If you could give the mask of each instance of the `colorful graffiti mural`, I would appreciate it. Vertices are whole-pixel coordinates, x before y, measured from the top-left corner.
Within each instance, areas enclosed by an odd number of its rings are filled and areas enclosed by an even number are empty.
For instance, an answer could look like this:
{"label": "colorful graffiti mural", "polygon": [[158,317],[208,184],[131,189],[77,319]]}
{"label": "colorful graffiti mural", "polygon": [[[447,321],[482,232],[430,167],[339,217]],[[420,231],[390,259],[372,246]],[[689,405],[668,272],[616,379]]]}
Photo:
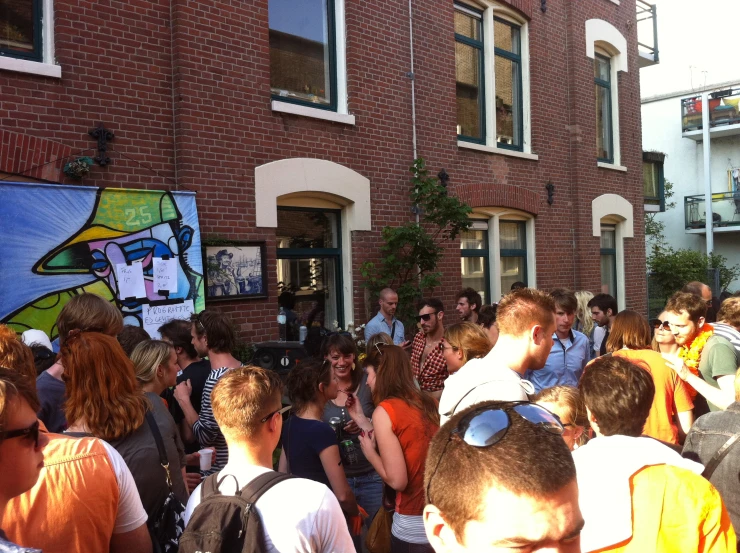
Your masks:
{"label": "colorful graffiti mural", "polygon": [[[200,233],[194,193],[83,187],[27,183],[0,183],[0,321],[20,332],[30,328],[42,329],[53,340],[57,338],[56,317],[68,300],[81,293],[95,293],[114,303],[122,312],[125,323],[141,326],[142,305],[192,299],[196,313],[205,307]],[[142,262],[147,297],[119,298],[115,269],[117,264]],[[177,258],[177,291],[164,296],[153,287],[153,258]]]}

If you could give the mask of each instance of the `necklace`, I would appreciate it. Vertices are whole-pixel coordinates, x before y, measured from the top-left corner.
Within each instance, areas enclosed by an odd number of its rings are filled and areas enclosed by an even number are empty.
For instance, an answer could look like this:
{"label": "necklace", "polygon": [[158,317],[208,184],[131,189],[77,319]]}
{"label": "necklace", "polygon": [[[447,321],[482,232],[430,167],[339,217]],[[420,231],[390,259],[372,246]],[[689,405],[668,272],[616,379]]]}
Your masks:
{"label": "necklace", "polygon": [[[699,372],[698,368],[703,350],[708,340],[713,334],[714,328],[709,324],[705,323],[698,335],[690,343],[681,347],[678,353],[679,358],[683,359],[688,368],[694,375],[699,376]],[[692,400],[696,395],[696,391],[691,386],[687,384]]]}

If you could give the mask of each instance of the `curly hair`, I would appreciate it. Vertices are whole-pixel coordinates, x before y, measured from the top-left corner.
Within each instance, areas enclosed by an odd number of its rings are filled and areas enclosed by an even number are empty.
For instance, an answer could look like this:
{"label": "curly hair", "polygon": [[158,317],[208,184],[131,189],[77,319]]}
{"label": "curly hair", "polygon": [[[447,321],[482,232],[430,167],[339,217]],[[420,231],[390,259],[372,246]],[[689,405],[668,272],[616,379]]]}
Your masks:
{"label": "curly hair", "polygon": [[6,325],[0,325],[0,365],[16,371],[29,379],[34,390],[36,387],[35,383],[37,374],[32,350],[26,345],[19,340],[17,334]]}
{"label": "curly hair", "polygon": [[66,384],[67,400],[65,406],[65,415],[70,424],[81,420],[93,436],[109,441],[118,440],[132,433],[144,423],[145,414],[150,405],[136,379],[134,366],[115,338],[98,332],[78,332],[72,331],[61,350],[64,371],[61,377]]}
{"label": "curly hair", "polygon": [[312,358],[300,361],[290,372],[286,380],[287,392],[293,406],[293,411],[297,413],[302,411],[308,406],[318,401],[319,387],[322,383],[325,387],[329,385],[330,381],[333,377],[332,372],[331,365],[326,359]]}

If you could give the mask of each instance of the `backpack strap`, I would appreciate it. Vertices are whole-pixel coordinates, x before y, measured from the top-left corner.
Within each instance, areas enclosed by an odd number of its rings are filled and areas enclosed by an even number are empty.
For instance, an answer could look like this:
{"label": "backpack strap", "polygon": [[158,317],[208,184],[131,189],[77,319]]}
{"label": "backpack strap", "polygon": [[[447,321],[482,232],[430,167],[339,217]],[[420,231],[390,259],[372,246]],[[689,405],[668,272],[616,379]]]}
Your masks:
{"label": "backpack strap", "polygon": [[261,496],[275,485],[285,480],[295,478],[292,474],[287,474],[274,471],[270,471],[259,476],[253,480],[244,488],[236,494],[242,497],[248,504],[253,504],[257,502]]}
{"label": "backpack strap", "polygon": [[206,477],[201,484],[201,502],[207,497],[214,494],[219,495],[221,494],[220,490],[220,486],[226,478],[231,477],[235,480],[236,488],[238,490],[240,489],[238,481],[234,475],[230,474],[226,474],[221,478],[219,480],[220,471],[219,471]]}
{"label": "backpack strap", "polygon": [[169,462],[167,456],[163,439],[152,411],[147,410],[145,416],[147,422],[149,426],[157,447],[161,465],[164,469],[166,474],[166,480],[169,490],[172,491],[172,482],[169,467]]}
{"label": "backpack strap", "polygon": [[709,480],[711,476],[724,457],[725,457],[734,444],[740,439],[740,433],[736,433],[729,438],[717,451],[707,464],[702,474],[703,477]]}

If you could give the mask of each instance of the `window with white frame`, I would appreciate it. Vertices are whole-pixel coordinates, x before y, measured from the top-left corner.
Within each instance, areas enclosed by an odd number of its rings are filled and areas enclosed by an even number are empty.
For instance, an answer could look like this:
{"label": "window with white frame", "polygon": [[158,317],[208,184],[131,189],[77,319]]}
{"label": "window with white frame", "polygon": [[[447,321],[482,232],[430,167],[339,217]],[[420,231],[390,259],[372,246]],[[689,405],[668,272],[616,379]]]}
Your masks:
{"label": "window with white frame", "polygon": [[598,161],[613,163],[614,159],[613,145],[614,141],[612,118],[611,71],[611,60],[607,57],[597,54],[594,60],[594,77],[596,108],[596,149]]}
{"label": "window with white frame", "polygon": [[616,259],[617,255],[616,248],[616,225],[602,225],[601,230],[600,253],[601,283],[601,293],[608,294],[615,298],[618,298],[617,285],[617,266]]}
{"label": "window with white frame", "polygon": [[505,8],[492,2],[482,0],[476,3],[456,3],[454,17],[456,65],[457,131],[459,141],[512,150],[526,152],[530,151],[529,126],[529,102],[528,43],[527,23]]}
{"label": "window with white frame", "polygon": [[53,21],[53,0],[0,0],[0,69],[32,73],[61,78],[61,68],[54,64]]}
{"label": "window with white frame", "polygon": [[469,230],[461,233],[460,240],[461,268],[462,286],[472,288],[481,294],[484,303],[491,303],[509,292],[513,283],[521,282],[534,287],[534,218],[524,213],[504,208],[477,208],[472,216],[476,217]]}

